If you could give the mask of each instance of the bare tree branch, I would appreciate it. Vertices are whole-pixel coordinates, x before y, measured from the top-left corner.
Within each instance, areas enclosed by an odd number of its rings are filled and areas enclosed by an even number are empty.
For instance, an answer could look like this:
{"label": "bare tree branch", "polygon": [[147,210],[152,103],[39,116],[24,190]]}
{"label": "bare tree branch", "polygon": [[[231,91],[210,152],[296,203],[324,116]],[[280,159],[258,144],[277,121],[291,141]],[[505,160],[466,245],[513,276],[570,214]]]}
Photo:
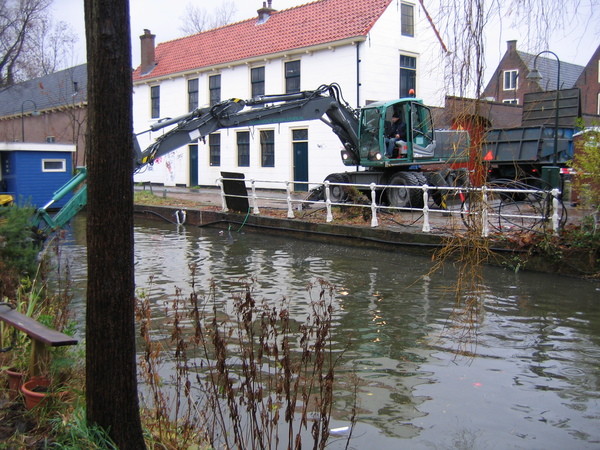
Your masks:
{"label": "bare tree branch", "polygon": [[446,73],[448,92],[452,95],[478,97],[484,86],[482,77],[486,68],[485,64],[487,52],[485,37],[491,26],[498,26],[502,30],[517,28],[527,37],[518,45],[524,50],[532,53],[541,51],[548,48],[551,37],[559,32],[568,33],[572,36],[583,35],[582,29],[595,28],[595,34],[600,36],[600,21],[596,16],[600,6],[600,0],[565,0],[561,1],[525,0],[431,0],[426,2],[430,11],[437,9],[437,13],[433,20],[438,26],[448,49]]}
{"label": "bare tree branch", "polygon": [[51,18],[47,17],[40,21],[40,25],[33,30],[31,40],[32,44],[27,52],[27,57],[20,60],[20,70],[25,74],[27,79],[34,78],[52,73],[67,66],[72,59],[73,48],[78,39],[76,34],[71,26],[65,22],[59,22],[55,23]]}
{"label": "bare tree branch", "polygon": [[186,5],[185,13],[181,18],[183,24],[180,29],[184,35],[196,34],[211,29],[226,25],[232,22],[238,10],[232,1],[226,1],[221,3],[214,9],[211,15],[205,8],[201,8],[190,3]]}
{"label": "bare tree branch", "polygon": [[32,32],[45,17],[46,11],[53,0],[5,0],[0,3],[0,87],[12,84],[19,80],[22,74],[19,73],[19,62],[24,56],[32,38]]}

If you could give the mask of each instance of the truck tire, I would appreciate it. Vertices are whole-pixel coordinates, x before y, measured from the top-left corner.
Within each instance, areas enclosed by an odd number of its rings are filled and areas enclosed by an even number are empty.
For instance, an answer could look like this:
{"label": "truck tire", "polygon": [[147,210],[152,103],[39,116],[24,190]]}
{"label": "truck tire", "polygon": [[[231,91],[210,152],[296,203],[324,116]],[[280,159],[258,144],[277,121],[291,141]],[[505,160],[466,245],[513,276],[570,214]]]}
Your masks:
{"label": "truck tire", "polygon": [[[330,185],[330,198],[331,202],[336,203],[341,203],[345,202],[348,198],[348,193],[347,188],[339,185]],[[325,181],[329,181],[331,183],[349,183],[349,179],[346,173],[335,173],[328,175],[325,179]]]}
{"label": "truck tire", "polygon": [[[424,204],[423,199],[422,191],[417,189],[408,189],[400,187],[396,188],[387,188],[387,197],[389,205],[395,207],[407,207],[422,208]],[[419,180],[415,173],[407,172],[398,172],[392,176],[389,182],[389,186],[420,186]]]}

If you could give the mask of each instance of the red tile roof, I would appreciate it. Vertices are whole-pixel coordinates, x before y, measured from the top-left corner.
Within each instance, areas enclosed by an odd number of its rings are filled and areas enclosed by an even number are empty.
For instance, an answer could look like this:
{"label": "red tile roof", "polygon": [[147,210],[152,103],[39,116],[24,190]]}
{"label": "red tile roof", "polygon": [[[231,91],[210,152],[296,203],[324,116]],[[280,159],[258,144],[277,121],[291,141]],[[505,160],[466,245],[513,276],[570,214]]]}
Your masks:
{"label": "red tile roof", "polygon": [[365,36],[393,0],[319,0],[313,2],[273,13],[266,22],[259,25],[257,17],[186,37],[158,44],[155,51],[156,67],[146,76],[140,76],[140,66],[134,71],[134,81],[157,78],[168,75],[230,62],[333,42],[354,37]]}

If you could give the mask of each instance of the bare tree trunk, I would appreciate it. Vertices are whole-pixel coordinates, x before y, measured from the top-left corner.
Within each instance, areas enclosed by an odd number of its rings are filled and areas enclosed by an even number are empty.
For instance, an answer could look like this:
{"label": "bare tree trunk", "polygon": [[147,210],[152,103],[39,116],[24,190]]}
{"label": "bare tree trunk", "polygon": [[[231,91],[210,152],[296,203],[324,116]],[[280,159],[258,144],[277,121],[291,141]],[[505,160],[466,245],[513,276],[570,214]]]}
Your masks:
{"label": "bare tree trunk", "polygon": [[88,121],[88,202],[87,229],[88,275],[86,332],[86,389],[88,422],[97,424],[107,430],[120,450],[145,448],[140,420],[136,373],[134,310],[133,229],[132,87],[129,12],[129,2],[121,0],[85,0],[85,14],[87,43],[89,112]]}

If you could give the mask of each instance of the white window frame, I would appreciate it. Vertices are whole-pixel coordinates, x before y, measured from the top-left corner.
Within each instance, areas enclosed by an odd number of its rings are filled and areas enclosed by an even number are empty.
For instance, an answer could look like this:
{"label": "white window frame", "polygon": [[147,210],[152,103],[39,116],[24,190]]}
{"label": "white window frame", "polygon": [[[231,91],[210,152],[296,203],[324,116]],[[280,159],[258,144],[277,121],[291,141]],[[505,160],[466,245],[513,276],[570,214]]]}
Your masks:
{"label": "white window frame", "polygon": [[600,115],[600,93],[598,94],[597,103],[597,114]]}
{"label": "white window frame", "polygon": [[[503,90],[506,91],[518,90],[518,85],[519,71],[517,70],[507,70],[503,71]],[[507,74],[511,74],[509,79],[508,88],[507,86]],[[514,79],[514,87],[512,81]],[[512,74],[515,74],[513,78]]]}
{"label": "white window frame", "polygon": [[519,103],[517,98],[510,98],[508,99],[503,99],[501,103],[510,104],[518,105]]}
{"label": "white window frame", "polygon": [[[42,172],[66,172],[66,159],[42,159]],[[48,163],[58,163],[56,162],[61,163],[61,168],[57,169],[50,169],[46,167],[47,162]]]}

